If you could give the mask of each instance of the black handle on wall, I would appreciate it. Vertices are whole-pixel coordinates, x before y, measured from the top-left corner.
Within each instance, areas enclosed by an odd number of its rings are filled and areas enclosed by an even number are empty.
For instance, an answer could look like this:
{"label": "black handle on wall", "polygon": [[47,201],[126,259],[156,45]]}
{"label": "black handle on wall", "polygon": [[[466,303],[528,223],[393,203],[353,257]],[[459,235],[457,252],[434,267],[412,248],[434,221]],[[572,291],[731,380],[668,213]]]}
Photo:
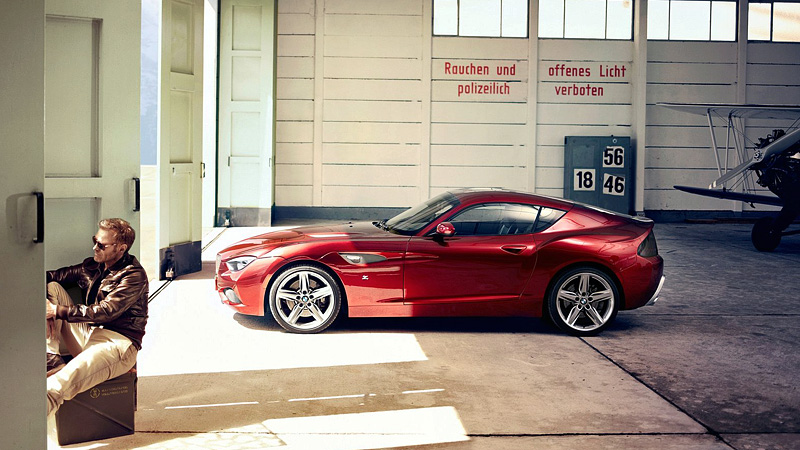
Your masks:
{"label": "black handle on wall", "polygon": [[44,241],[44,197],[43,193],[39,192],[33,192],[32,195],[35,195],[37,200],[37,231],[36,238],[32,241],[35,243],[43,243]]}
{"label": "black handle on wall", "polygon": [[140,178],[137,177],[133,178],[133,179],[135,186],[135,205],[133,211],[135,212],[139,212],[141,204],[140,203],[140,187],[141,189],[140,182]]}

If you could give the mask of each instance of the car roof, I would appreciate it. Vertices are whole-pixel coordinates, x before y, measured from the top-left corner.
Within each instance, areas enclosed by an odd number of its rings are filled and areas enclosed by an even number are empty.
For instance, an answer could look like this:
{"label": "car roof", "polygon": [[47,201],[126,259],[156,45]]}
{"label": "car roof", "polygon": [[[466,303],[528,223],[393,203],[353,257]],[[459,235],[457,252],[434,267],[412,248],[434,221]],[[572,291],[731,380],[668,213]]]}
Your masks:
{"label": "car roof", "polygon": [[508,202],[531,203],[543,206],[568,211],[576,204],[574,202],[564,199],[542,195],[503,189],[457,189],[449,192],[457,197],[462,204],[472,204],[488,202]]}

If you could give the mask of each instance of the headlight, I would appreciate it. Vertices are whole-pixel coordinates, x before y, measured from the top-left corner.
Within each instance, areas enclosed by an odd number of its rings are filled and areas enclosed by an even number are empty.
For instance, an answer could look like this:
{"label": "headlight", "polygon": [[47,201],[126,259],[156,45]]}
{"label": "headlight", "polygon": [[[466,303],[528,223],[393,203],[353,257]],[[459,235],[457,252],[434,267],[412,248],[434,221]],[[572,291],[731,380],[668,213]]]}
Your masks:
{"label": "headlight", "polygon": [[253,256],[241,256],[228,260],[225,264],[229,267],[231,271],[238,271],[242,270],[253,261],[257,258]]}

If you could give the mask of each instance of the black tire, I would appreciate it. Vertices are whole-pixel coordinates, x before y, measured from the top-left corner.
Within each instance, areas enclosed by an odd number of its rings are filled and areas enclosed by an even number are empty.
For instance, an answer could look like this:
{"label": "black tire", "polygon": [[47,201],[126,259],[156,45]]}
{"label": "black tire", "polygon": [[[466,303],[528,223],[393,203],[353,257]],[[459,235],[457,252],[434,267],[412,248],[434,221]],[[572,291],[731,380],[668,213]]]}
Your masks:
{"label": "black tire", "polygon": [[317,266],[309,265],[300,265],[289,268],[278,275],[270,290],[268,298],[268,306],[273,317],[280,326],[286,330],[295,333],[318,333],[329,327],[336,319],[342,306],[342,295],[338,284],[330,274]]}
{"label": "black tire", "polygon": [[751,239],[754,246],[758,251],[765,252],[771,252],[775,250],[779,244],[781,239],[781,232],[775,229],[773,218],[765,217],[758,220],[754,225],[751,234]]}
{"label": "black tire", "polygon": [[592,267],[578,267],[568,271],[560,276],[555,282],[547,299],[547,316],[551,322],[563,331],[576,336],[589,336],[596,335],[607,327],[615,318],[620,305],[620,298],[618,289],[613,279],[605,273]]}

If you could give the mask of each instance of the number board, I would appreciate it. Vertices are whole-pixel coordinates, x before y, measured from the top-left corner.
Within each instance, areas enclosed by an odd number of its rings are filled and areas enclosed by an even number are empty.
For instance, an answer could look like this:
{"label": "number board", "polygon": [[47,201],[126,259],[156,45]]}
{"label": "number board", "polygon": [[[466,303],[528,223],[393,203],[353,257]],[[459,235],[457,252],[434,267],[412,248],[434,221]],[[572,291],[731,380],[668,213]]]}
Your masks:
{"label": "number board", "polygon": [[633,152],[630,147],[630,137],[598,136],[566,136],[565,141],[564,197],[610,210],[627,214],[634,214],[634,198],[635,192]]}

